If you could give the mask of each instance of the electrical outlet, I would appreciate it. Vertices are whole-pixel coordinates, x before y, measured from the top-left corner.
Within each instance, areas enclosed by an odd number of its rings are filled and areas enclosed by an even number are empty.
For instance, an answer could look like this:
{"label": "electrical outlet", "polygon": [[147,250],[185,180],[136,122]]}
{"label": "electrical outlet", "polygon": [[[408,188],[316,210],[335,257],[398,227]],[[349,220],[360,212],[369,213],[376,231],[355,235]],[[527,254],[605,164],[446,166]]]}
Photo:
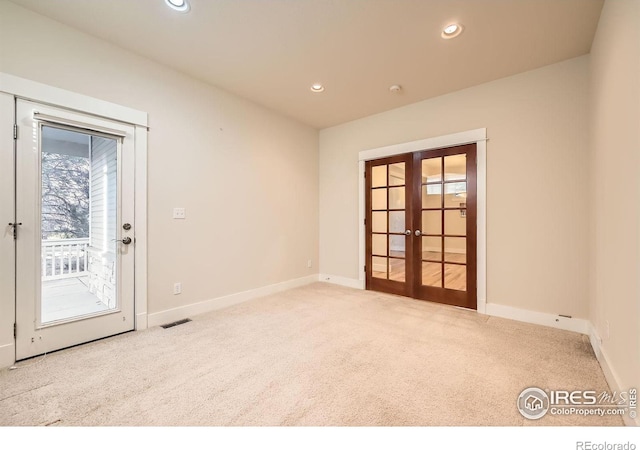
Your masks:
{"label": "electrical outlet", "polygon": [[179,282],[175,283],[174,282],[173,294],[176,295],[181,294],[181,283]]}
{"label": "electrical outlet", "polygon": [[307,262],[307,266],[308,268],[312,268],[312,261],[310,258]]}
{"label": "electrical outlet", "polygon": [[186,217],[186,213],[185,208],[174,208],[173,211],[173,218],[176,219],[185,219]]}

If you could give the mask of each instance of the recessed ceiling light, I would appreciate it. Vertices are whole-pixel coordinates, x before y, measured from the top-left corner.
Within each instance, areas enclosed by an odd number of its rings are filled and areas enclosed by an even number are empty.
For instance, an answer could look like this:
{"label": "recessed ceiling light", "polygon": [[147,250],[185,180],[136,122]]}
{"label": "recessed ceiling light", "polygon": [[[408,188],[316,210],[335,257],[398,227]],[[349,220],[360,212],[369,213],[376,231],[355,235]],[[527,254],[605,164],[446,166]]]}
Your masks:
{"label": "recessed ceiling light", "polygon": [[166,4],[173,9],[180,12],[188,12],[190,8],[189,4],[187,0],[165,0]]}
{"label": "recessed ceiling light", "polygon": [[314,83],[310,88],[311,91],[315,93],[319,93],[324,91],[324,89],[325,89],[323,85],[318,83]]}
{"label": "recessed ceiling light", "polygon": [[445,39],[450,39],[459,36],[462,32],[464,27],[460,24],[454,23],[448,25],[444,28],[442,32],[441,37]]}

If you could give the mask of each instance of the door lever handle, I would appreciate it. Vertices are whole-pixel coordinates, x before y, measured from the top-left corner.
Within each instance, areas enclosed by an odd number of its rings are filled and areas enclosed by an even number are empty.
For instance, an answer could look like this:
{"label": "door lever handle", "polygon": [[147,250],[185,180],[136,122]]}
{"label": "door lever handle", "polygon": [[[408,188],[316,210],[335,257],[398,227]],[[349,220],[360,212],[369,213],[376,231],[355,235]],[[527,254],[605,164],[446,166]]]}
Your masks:
{"label": "door lever handle", "polygon": [[122,239],[114,239],[113,241],[121,242],[126,245],[127,245],[131,244],[132,240],[130,237],[126,237]]}

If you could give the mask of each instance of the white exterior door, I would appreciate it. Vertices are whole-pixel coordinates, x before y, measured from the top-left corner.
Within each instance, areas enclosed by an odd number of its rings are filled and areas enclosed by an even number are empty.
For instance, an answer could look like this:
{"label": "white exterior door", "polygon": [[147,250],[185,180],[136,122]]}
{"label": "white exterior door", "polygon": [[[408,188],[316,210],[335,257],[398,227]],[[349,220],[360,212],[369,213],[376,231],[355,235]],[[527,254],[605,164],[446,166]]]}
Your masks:
{"label": "white exterior door", "polygon": [[16,100],[16,122],[18,126],[15,161],[16,189],[15,227],[16,245],[16,361],[134,329],[134,264],[135,242],[134,203],[134,126],[24,100]]}

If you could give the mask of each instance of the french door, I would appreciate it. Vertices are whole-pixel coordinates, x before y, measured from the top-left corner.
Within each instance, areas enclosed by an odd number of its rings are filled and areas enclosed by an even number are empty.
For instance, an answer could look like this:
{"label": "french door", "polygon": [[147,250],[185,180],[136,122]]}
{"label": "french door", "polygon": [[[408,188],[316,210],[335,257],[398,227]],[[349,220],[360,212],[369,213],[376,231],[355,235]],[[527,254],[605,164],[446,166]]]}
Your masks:
{"label": "french door", "polygon": [[15,157],[16,190],[15,195],[15,218],[12,225],[16,244],[16,361],[134,329],[134,157],[133,146],[134,128],[128,125],[24,100],[17,100],[15,113],[18,130]]}
{"label": "french door", "polygon": [[474,309],[477,307],[476,288],[476,145],[468,145],[412,153],[366,162],[366,285],[369,289]]}

